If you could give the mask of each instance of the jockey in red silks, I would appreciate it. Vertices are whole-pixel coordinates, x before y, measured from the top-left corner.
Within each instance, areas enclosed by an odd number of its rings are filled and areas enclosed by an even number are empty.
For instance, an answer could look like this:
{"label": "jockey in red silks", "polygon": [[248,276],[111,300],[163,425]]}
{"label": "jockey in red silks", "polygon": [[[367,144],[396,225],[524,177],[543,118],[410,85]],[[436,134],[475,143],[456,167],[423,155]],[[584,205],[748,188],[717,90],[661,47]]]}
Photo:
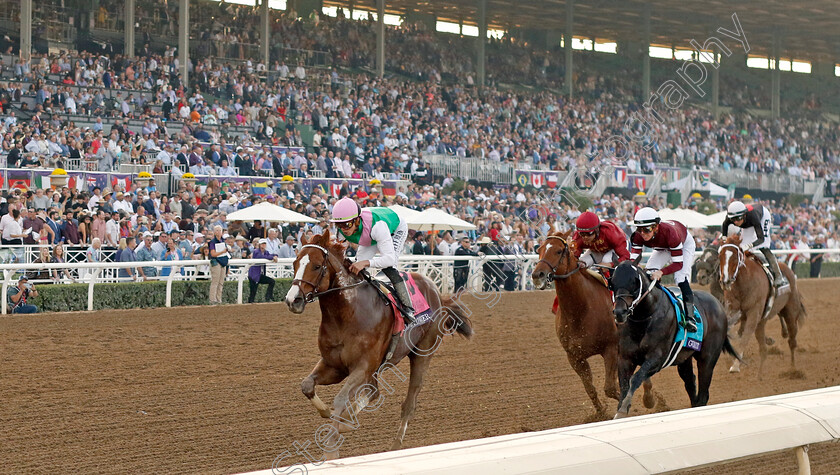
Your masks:
{"label": "jockey in red silks", "polygon": [[597,264],[611,266],[615,263],[630,259],[626,235],[617,225],[610,221],[601,221],[594,212],[585,212],[578,217],[576,224],[576,230],[573,236],[573,240],[575,244],[574,253],[584,267],[588,267]]}
{"label": "jockey in red silks", "polygon": [[403,250],[408,230],[407,226],[395,212],[390,209],[382,207],[361,208],[353,199],[346,197],[337,202],[333,208],[331,222],[336,223],[339,233],[348,241],[358,245],[356,261],[350,268],[351,273],[357,274],[367,267],[381,268],[393,285],[400,302],[405,310],[404,315],[407,323],[414,323],[414,310],[406,284],[396,268],[399,256]]}
{"label": "jockey in red silks", "polygon": [[[610,266],[630,259],[626,235],[616,224],[610,221],[601,221],[595,213],[587,211],[581,214],[576,221],[576,230],[572,238],[574,245],[573,251],[581,267],[587,268],[595,264]],[[557,311],[559,304],[558,297],[554,299],[553,312]]]}

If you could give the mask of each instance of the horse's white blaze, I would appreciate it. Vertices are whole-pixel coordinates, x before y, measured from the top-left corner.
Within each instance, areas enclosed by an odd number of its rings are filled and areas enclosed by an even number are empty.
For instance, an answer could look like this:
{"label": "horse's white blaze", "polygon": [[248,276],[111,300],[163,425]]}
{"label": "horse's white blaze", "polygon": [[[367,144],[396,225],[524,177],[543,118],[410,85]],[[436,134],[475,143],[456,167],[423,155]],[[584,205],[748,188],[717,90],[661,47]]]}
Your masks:
{"label": "horse's white blaze", "polygon": [[[309,262],[309,255],[304,255],[299,262],[299,266],[294,278],[297,280],[302,279],[306,268]],[[291,304],[298,296],[300,292],[299,284],[294,284],[290,289],[287,294],[286,299],[287,304]]]}
{"label": "horse's white blaze", "polygon": [[730,265],[729,267],[730,260],[732,256],[732,252],[731,250],[727,250],[726,252],[725,250],[726,257],[724,269],[724,282],[728,282],[729,280],[729,271]]}
{"label": "horse's white blaze", "polygon": [[546,252],[548,252],[552,246],[552,244],[548,243],[546,245]]}

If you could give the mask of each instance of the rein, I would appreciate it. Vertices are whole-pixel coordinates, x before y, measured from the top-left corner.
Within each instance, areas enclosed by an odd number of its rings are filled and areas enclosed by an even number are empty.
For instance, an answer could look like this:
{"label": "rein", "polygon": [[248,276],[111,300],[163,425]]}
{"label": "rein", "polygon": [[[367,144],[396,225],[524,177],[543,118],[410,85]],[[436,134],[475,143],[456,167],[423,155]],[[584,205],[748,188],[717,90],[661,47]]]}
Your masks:
{"label": "rein", "polygon": [[558,260],[558,264],[553,266],[544,258],[539,260],[538,263],[544,263],[549,267],[550,271],[546,278],[552,280],[563,280],[580,271],[580,267],[576,266],[573,270],[567,273],[559,275],[555,274],[557,266],[558,266],[565,256],[569,254],[569,246],[565,239],[559,236],[547,236],[547,239],[558,239],[564,244],[564,248],[560,255],[560,259]]}
{"label": "rein", "polygon": [[304,295],[305,303],[311,303],[321,296],[338,291],[353,288],[361,285],[366,282],[363,280],[349,285],[327,289],[327,290],[318,292],[318,287],[323,279],[328,267],[333,263],[334,258],[327,249],[319,245],[313,244],[306,244],[300,249],[311,248],[320,250],[326,259],[327,264],[323,266],[316,281],[318,284],[313,283],[302,279],[294,279],[291,284],[300,286],[301,283],[307,284],[312,287],[312,291]]}

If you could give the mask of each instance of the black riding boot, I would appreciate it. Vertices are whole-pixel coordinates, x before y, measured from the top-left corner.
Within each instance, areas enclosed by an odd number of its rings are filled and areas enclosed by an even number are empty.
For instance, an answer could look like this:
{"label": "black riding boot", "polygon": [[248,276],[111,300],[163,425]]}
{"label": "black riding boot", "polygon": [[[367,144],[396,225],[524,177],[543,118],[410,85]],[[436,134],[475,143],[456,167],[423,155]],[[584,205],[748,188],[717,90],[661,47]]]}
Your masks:
{"label": "black riding boot", "polygon": [[684,327],[688,333],[692,333],[697,331],[696,321],[694,315],[694,309],[693,294],[688,281],[684,281],[678,284],[678,285],[682,293],[685,314]]}
{"label": "black riding boot", "polygon": [[397,270],[393,268],[387,268],[383,270],[389,279],[394,287],[398,298],[404,310],[403,315],[407,325],[415,322],[413,305],[405,283]]}
{"label": "black riding boot", "polygon": [[782,272],[780,268],[777,260],[775,256],[768,247],[760,249],[761,253],[765,258],[769,265],[770,270],[774,277],[774,281],[773,285],[777,288],[783,287],[789,283]]}

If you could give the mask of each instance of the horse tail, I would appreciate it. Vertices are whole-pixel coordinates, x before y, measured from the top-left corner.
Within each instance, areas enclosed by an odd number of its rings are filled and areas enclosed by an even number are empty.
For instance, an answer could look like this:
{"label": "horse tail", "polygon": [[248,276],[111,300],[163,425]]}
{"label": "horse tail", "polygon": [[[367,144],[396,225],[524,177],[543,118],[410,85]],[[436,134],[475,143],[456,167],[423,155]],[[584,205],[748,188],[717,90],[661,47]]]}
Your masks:
{"label": "horse tail", "polygon": [[466,339],[470,339],[474,334],[471,321],[467,316],[458,301],[451,296],[445,298],[441,297],[441,310],[446,312],[447,315],[452,316],[456,323],[455,331]]}
{"label": "horse tail", "polygon": [[798,316],[796,320],[797,328],[801,328],[805,323],[807,315],[807,312],[804,306],[802,294],[800,293],[798,287],[796,290],[798,303],[799,307],[799,311]]}
{"label": "horse tail", "polygon": [[746,364],[742,358],[742,357],[732,346],[730,338],[726,336],[723,347],[723,351],[735,358],[741,363]]}

